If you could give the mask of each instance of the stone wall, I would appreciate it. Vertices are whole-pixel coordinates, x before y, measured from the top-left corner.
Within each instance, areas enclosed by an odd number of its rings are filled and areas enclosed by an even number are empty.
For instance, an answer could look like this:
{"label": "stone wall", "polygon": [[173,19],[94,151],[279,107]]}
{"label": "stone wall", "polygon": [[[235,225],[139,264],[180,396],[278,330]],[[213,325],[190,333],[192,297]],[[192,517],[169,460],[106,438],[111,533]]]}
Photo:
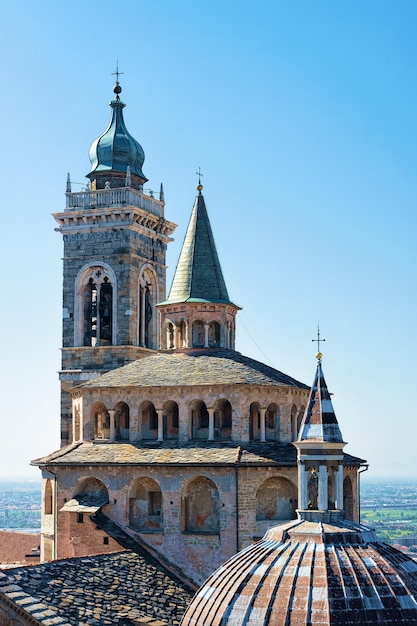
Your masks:
{"label": "stone wall", "polygon": [[[109,502],[102,511],[134,538],[140,538],[166,557],[197,583],[201,583],[214,569],[240,549],[253,542],[259,533],[256,517],[256,495],[259,488],[269,477],[284,478],[296,486],[297,469],[293,468],[252,467],[242,468],[213,466],[209,468],[192,466],[184,467],[151,466],[146,467],[97,467],[83,468],[68,467],[58,471],[59,492],[57,496],[57,558],[107,552],[116,549],[111,540],[107,546],[103,545],[104,532],[96,529],[85,514],[83,521],[79,522],[77,514],[61,511],[64,504],[74,496],[78,487],[85,479],[95,477],[107,487]],[[201,531],[197,528],[188,529],[185,517],[186,499],[194,497],[197,481],[203,478],[208,479],[213,483],[218,494],[218,529],[206,530],[202,524]],[[159,528],[136,528],[129,514],[132,496],[136,498],[138,481],[145,478],[159,485],[162,506]],[[264,523],[265,529],[279,521],[271,519]],[[206,513],[203,500],[201,500],[201,519]]]}

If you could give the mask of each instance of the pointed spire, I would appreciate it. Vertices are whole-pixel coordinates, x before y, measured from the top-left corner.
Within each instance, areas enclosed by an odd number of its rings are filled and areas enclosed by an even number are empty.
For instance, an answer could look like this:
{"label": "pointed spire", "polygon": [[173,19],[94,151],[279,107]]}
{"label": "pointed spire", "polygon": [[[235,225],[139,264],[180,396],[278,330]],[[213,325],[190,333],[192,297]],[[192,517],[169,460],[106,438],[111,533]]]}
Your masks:
{"label": "pointed spire", "polygon": [[160,190],[160,198],[159,198],[161,202],[165,203],[164,195],[164,191],[162,182],[161,181]]}
{"label": "pointed spire", "polygon": [[198,301],[218,303],[230,303],[228,294],[216,248],[202,192],[203,187],[200,183],[197,187],[198,193],[195,200],[190,220],[177,266],[167,303]]}
{"label": "pointed spire", "polygon": [[311,390],[308,405],[300,428],[299,441],[313,441],[337,443],[343,443],[343,439],[333,407],[329,392],[323,375],[321,363],[322,354],[319,351],[316,355],[318,362],[314,381]]}
{"label": "pointed spire", "polygon": [[67,176],[66,188],[66,192],[71,192],[71,184],[70,173],[68,173]]}

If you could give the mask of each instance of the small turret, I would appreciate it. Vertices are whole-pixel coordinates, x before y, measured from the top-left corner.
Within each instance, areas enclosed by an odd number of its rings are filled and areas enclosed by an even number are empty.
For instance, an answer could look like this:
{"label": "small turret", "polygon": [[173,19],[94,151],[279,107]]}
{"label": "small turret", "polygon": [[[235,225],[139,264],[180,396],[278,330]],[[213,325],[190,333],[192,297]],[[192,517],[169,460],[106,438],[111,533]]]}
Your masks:
{"label": "small turret", "polygon": [[189,348],[220,348],[235,349],[235,317],[239,307],[230,301],[217,252],[213,235],[202,192],[203,187],[199,178],[195,201],[169,295],[166,301],[158,305],[162,319],[161,348],[166,349]]}
{"label": "small turret", "polygon": [[299,495],[298,514],[301,519],[326,522],[343,519],[343,449],[346,444],[343,440],[326,383],[323,375],[321,361],[323,356],[319,351],[316,355],[317,361],[317,368],[305,414],[300,428],[298,440],[293,442],[298,452]]}

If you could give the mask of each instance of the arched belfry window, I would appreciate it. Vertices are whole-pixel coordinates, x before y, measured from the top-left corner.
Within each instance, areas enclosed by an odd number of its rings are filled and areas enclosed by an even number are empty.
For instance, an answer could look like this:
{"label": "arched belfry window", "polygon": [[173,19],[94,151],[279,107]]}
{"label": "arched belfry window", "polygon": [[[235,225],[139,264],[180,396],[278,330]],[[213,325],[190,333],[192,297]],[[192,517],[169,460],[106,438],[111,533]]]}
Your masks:
{"label": "arched belfry window", "polygon": [[204,347],[205,343],[205,331],[204,324],[202,320],[195,320],[192,325],[192,343],[193,347]]}
{"label": "arched belfry window", "polygon": [[76,291],[75,320],[75,345],[80,345],[95,347],[115,344],[115,307],[117,300],[115,290],[115,275],[109,266],[104,264],[87,267],[80,274],[78,278],[78,285]]}
{"label": "arched belfry window", "polygon": [[142,271],[139,278],[139,313],[138,317],[139,323],[139,346],[154,349],[158,348],[157,333],[157,317],[155,305],[158,301],[157,282],[154,272],[148,265]]}
{"label": "arched belfry window", "polygon": [[107,276],[105,276],[103,281],[100,285],[91,276],[85,291],[84,341],[84,345],[93,347],[103,345],[112,345],[112,311],[113,291],[112,286]]}

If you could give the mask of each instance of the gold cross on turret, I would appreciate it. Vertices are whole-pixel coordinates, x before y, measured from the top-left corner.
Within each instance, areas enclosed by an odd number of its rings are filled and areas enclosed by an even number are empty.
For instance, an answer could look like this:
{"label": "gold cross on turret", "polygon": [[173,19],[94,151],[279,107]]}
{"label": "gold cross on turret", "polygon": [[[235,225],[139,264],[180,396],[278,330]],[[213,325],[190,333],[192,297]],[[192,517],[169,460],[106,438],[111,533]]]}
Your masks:
{"label": "gold cross on turret", "polygon": [[317,328],[317,339],[312,339],[313,342],[317,342],[317,351],[316,355],[315,355],[318,360],[321,360],[322,356],[322,354],[320,351],[320,342],[324,342],[325,340],[320,337],[320,328],[318,323]]}

